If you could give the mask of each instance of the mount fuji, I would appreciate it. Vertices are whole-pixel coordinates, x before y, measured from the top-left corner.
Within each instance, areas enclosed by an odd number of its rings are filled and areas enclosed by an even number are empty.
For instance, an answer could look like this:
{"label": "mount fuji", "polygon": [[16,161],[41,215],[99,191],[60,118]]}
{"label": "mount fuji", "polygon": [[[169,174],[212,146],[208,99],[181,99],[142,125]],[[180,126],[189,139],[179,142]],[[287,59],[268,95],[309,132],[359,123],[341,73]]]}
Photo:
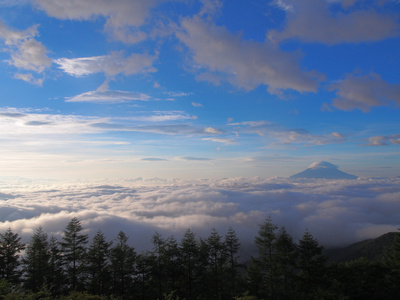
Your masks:
{"label": "mount fuji", "polygon": [[326,179],[357,179],[358,177],[354,175],[349,174],[339,170],[337,166],[325,161],[318,161],[320,162],[315,162],[310,165],[307,169],[299,173],[290,176],[290,178],[305,178]]}

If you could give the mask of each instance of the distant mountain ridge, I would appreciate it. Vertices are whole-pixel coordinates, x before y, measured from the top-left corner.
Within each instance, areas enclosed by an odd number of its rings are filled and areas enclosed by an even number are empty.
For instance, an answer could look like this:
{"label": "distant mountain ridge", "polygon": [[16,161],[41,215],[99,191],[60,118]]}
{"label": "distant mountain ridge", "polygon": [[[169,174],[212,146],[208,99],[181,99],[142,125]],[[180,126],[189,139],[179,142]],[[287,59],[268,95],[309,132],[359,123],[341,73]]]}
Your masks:
{"label": "distant mountain ridge", "polygon": [[312,164],[305,170],[299,173],[290,176],[290,178],[305,178],[326,179],[357,179],[358,177],[354,175],[349,174],[339,170],[337,166],[325,161],[319,161]]}
{"label": "distant mountain ridge", "polygon": [[364,257],[372,261],[377,261],[383,258],[384,253],[387,249],[391,247],[398,232],[389,232],[378,237],[373,239],[369,239],[352,244],[346,247],[340,248],[334,248],[326,249],[323,253],[327,256],[329,261],[336,262],[344,262],[354,260],[359,258]]}

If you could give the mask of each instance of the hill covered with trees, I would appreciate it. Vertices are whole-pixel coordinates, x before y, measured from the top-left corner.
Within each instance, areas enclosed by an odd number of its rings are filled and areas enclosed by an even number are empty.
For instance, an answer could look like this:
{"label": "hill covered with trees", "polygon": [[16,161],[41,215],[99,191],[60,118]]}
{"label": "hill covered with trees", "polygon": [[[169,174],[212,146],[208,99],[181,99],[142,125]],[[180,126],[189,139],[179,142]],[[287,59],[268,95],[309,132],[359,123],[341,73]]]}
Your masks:
{"label": "hill covered with trees", "polygon": [[222,237],[214,228],[207,238],[198,238],[189,228],[179,242],[172,236],[165,238],[156,232],[151,238],[153,248],[138,254],[128,241],[129,239],[122,231],[110,242],[100,230],[89,240],[79,220],[74,217],[67,225],[60,240],[48,236],[42,227],[37,228],[28,245],[23,244],[18,234],[9,229],[0,235],[0,299],[188,299],[233,299],[240,300],[275,299],[397,299],[400,289],[400,233],[389,235],[394,239],[390,246],[379,259],[360,258],[345,262],[329,262],[317,240],[307,230],[298,242],[294,242],[284,227],[278,228],[269,217],[260,226],[254,241],[257,252],[246,264],[240,263],[240,241],[231,227]]}

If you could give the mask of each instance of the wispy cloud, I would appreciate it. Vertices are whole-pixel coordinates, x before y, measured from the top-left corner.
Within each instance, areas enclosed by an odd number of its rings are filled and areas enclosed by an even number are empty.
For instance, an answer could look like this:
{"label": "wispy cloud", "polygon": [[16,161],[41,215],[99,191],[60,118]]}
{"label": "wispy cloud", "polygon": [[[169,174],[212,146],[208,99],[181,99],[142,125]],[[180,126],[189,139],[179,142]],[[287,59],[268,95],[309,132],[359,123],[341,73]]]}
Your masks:
{"label": "wispy cloud", "polygon": [[96,91],[91,91],[80,94],[72,97],[66,98],[66,102],[80,102],[105,103],[121,103],[133,101],[148,101],[152,99],[149,95],[142,93],[138,93],[126,91],[114,90],[115,91],[107,90],[104,91],[100,90],[94,90]]}
{"label": "wispy cloud", "polygon": [[400,134],[394,134],[396,135],[386,136],[374,136],[369,138],[367,144],[364,145],[366,146],[386,146],[391,144],[395,145],[399,145],[400,143]]}
{"label": "wispy cloud", "polygon": [[79,77],[97,73],[103,73],[111,77],[121,74],[128,75],[153,72],[157,71],[153,66],[153,62],[157,59],[157,55],[141,54],[133,53],[126,57],[124,56],[123,52],[114,52],[109,55],[78,58],[61,58],[54,61],[64,72],[72,76]]}

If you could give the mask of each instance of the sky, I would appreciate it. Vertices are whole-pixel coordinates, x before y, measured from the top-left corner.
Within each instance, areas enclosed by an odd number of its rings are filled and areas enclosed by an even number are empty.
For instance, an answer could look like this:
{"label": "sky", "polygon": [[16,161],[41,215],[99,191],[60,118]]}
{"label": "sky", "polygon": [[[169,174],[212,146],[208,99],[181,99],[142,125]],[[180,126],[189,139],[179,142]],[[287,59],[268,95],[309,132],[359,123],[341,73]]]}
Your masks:
{"label": "sky", "polygon": [[399,118],[400,92],[400,46],[399,1],[395,0],[279,0],[269,1],[247,0],[214,1],[170,0],[114,0],[0,0],[0,7],[0,168],[4,176],[64,180],[114,178],[200,178],[289,176],[302,170],[315,161],[328,161],[357,176],[400,176],[400,123]]}
{"label": "sky", "polygon": [[[102,229],[112,238],[121,228],[140,245],[146,245],[154,231],[180,236],[188,227],[206,236],[214,226],[223,231],[232,226],[242,239],[251,239],[264,219],[269,215],[279,225],[284,225],[297,239],[307,229],[326,245],[345,244],[397,230],[400,217],[400,108],[400,0],[225,0],[0,0],[0,232],[10,228],[20,233],[26,242],[37,226],[59,237],[67,223],[74,216],[81,220],[88,233]],[[345,172],[358,176],[357,180],[322,180],[288,178],[319,161],[325,161]]]}

